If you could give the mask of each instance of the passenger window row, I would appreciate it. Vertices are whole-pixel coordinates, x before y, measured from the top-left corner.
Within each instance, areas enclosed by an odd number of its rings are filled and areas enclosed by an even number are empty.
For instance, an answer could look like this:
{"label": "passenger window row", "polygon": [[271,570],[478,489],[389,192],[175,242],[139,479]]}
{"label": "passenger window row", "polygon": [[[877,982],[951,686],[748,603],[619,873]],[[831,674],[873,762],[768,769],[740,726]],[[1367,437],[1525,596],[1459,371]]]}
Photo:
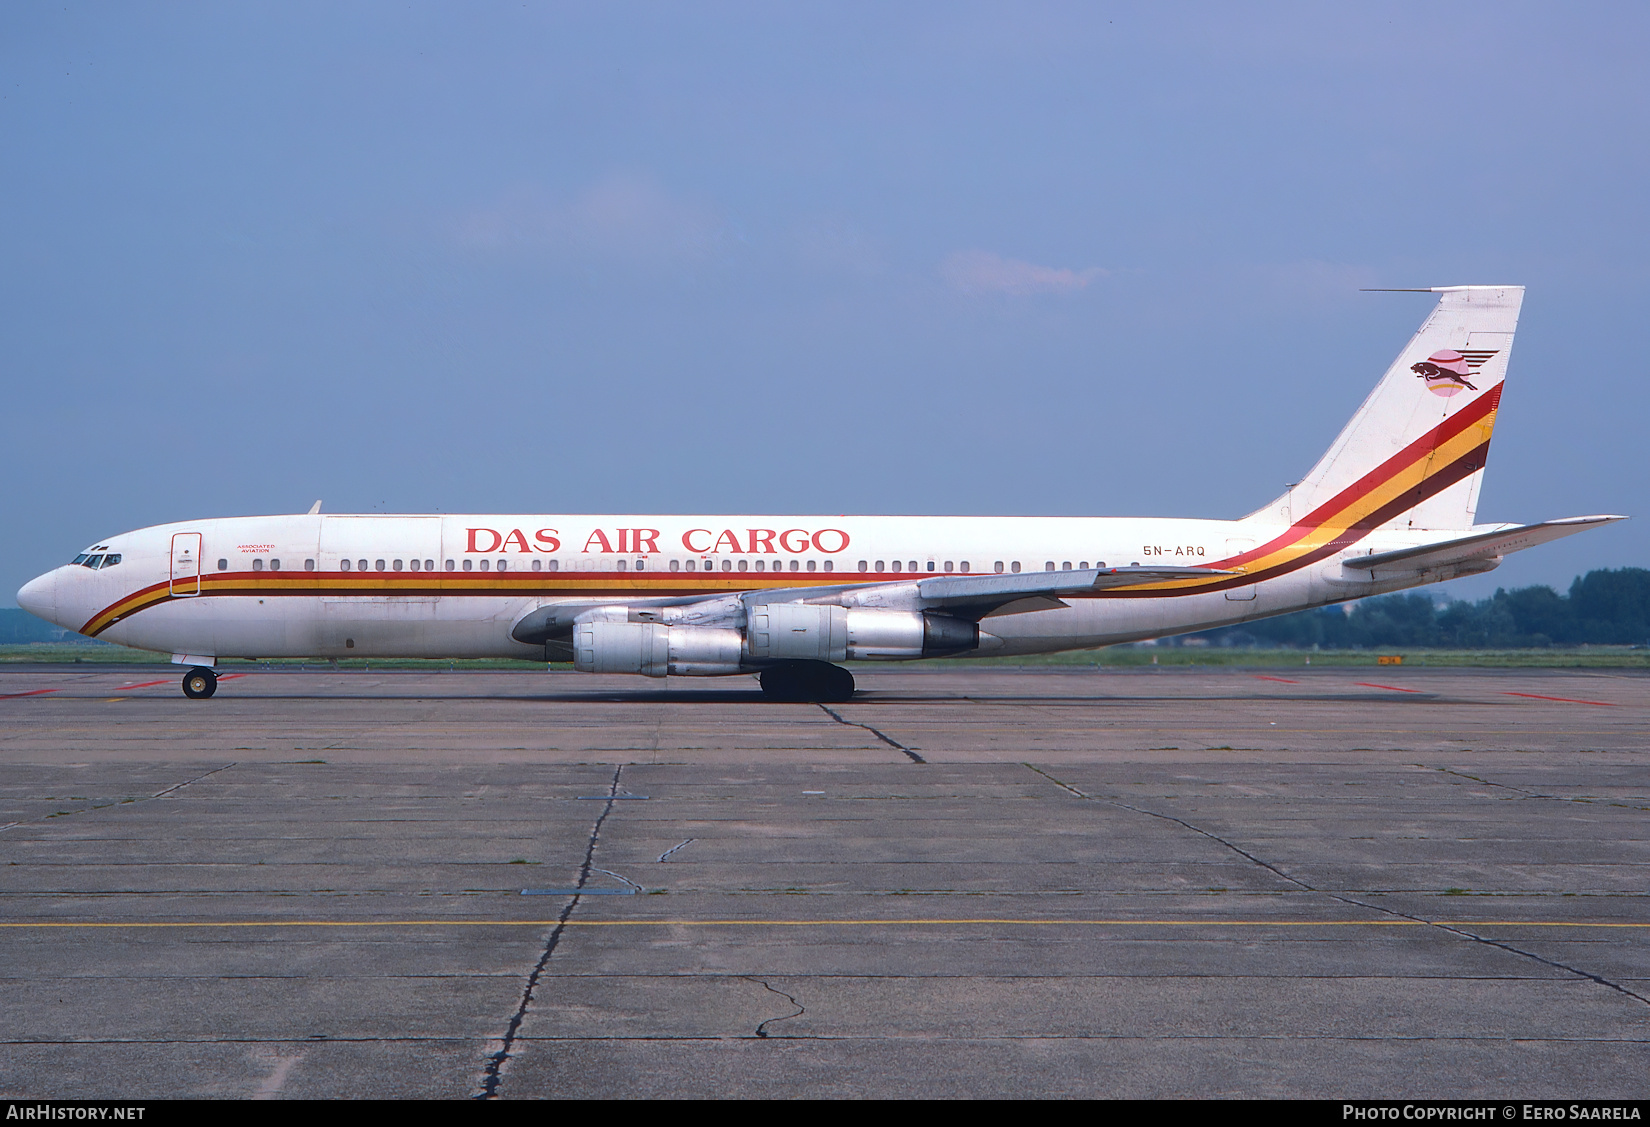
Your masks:
{"label": "passenger window row", "polygon": [[[356,560],[340,559],[340,571],[396,571],[435,571],[437,565],[433,559],[403,561],[399,559]],[[859,560],[858,572],[917,572],[923,570],[918,561],[879,561]],[[82,552],[71,563],[95,570],[120,564],[122,556],[118,553],[95,554]],[[705,557],[702,561],[670,559],[669,571],[716,571],[716,560]],[[462,561],[462,570],[468,572],[473,570],[506,572],[509,568],[509,560],[501,558],[495,562],[487,559]],[[941,565],[931,560],[926,563],[926,572],[971,572],[970,562],[965,560],[956,568],[949,559]],[[784,560],[754,560],[754,572],[780,572],[786,570]],[[788,571],[795,572],[804,569],[810,573],[820,569],[818,561],[790,559]],[[529,568],[534,571],[559,571],[559,560],[552,559],[547,562],[534,557]],[[1073,570],[1073,562],[1045,561],[1045,571]],[[719,569],[725,573],[736,570],[734,560],[723,558]],[[635,558],[634,571],[646,571],[646,557]],[[281,571],[281,559],[271,558],[267,565],[270,571]],[[737,572],[752,571],[751,561],[738,560]],[[253,559],[252,570],[261,572],[266,567],[262,557]],[[445,559],[444,570],[451,572],[458,568],[454,559]],[[228,570],[228,559],[219,557],[216,564],[219,571]],[[616,570],[628,570],[629,559],[616,560]],[[1005,561],[994,561],[994,572],[1000,574],[1005,571]],[[304,561],[304,570],[316,570],[316,561],[311,558]],[[1008,565],[1013,574],[1021,571],[1021,561],[1013,561]],[[833,560],[824,560],[822,569],[825,573],[833,571]],[[1075,568],[1085,570],[1091,566],[1088,561],[1079,561]],[[1103,569],[1108,565],[1103,561],[1096,561],[1094,567]]]}
{"label": "passenger window row", "polygon": [[[902,562],[898,560],[892,561],[891,567],[886,567],[886,562],[880,560],[873,563],[861,559],[858,563],[858,571],[863,572],[870,570],[881,573],[886,569],[898,574],[903,571],[916,572],[922,569],[917,561]],[[954,567],[952,561],[944,561],[942,568],[936,561],[931,560],[926,563],[926,571],[930,573],[941,571],[948,573],[959,571],[967,574],[971,569],[969,560],[961,561],[960,568]],[[1003,570],[1000,562],[997,566],[998,571]]]}

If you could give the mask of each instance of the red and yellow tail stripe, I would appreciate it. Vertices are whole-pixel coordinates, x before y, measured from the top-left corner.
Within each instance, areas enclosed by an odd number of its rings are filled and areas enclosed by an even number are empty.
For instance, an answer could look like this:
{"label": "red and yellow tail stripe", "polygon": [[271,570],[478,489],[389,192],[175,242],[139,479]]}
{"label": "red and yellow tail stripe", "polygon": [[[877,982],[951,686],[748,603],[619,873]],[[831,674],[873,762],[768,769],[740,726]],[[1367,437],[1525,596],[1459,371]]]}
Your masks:
{"label": "red and yellow tail stripe", "polygon": [[1500,383],[1459,412],[1419,438],[1270,541],[1238,555],[1211,563],[1209,567],[1238,571],[1242,575],[1215,579],[1175,580],[1109,590],[1100,597],[1147,597],[1228,589],[1283,575],[1340,552],[1374,530],[1484,467],[1502,389]]}

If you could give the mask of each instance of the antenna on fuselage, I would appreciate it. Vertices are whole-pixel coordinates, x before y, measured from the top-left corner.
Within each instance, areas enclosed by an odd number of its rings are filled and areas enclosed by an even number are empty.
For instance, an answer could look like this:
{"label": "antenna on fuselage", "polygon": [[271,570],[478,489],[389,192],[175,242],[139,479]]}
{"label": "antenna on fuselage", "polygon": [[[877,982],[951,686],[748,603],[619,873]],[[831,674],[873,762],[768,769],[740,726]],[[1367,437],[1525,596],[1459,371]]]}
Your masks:
{"label": "antenna on fuselage", "polygon": [[320,513],[322,501],[317,499],[308,511],[308,515],[316,515]]}

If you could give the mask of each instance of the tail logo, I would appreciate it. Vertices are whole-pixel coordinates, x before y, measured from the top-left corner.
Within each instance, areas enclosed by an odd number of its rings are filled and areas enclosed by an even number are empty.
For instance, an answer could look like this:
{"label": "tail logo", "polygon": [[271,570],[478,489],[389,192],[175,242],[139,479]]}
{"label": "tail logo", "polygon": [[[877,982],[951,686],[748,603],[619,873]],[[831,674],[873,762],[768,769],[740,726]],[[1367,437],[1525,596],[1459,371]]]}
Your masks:
{"label": "tail logo", "polygon": [[1471,378],[1484,363],[1496,354],[1496,350],[1457,351],[1446,349],[1433,353],[1427,360],[1412,365],[1411,370],[1424,380],[1429,391],[1443,397],[1452,397],[1464,390],[1478,391],[1477,387],[1471,382]]}

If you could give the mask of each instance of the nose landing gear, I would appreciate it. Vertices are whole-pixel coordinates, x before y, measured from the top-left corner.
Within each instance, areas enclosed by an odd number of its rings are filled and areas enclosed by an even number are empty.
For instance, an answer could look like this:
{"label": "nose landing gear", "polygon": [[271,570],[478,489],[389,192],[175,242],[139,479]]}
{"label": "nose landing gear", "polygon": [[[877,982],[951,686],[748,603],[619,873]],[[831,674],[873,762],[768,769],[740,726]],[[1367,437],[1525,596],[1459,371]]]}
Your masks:
{"label": "nose landing gear", "polygon": [[183,678],[182,689],[185,696],[191,699],[205,699],[213,696],[217,686],[217,676],[211,668],[197,667],[189,670]]}

